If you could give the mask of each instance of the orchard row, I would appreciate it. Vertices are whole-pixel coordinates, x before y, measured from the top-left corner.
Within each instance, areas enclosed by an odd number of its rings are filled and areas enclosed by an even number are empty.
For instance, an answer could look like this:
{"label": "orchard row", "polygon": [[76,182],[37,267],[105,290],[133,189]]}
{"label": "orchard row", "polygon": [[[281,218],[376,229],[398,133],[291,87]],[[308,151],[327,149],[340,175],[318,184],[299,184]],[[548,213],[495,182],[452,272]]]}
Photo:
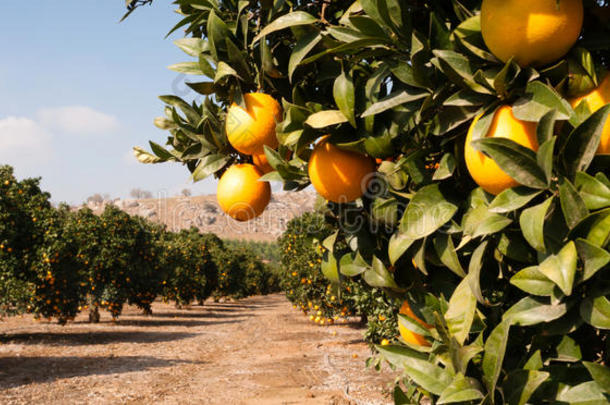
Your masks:
{"label": "orchard row", "polygon": [[181,305],[204,301],[211,296],[241,297],[271,292],[276,288],[277,280],[273,273],[251,250],[244,248],[229,249],[216,235],[200,233],[196,228],[175,233],[140,217],[131,216],[115,207],[109,205],[100,216],[85,208],[75,211],[66,206],[55,208],[49,202],[50,195],[40,190],[38,179],[16,180],[11,167],[3,166],[0,170],[0,314],[33,313],[36,317],[55,318],[63,324],[72,319],[80,312],[88,310],[91,322],[99,320],[99,309],[107,310],[115,318],[119,316],[125,304],[135,305],[145,313],[151,313],[151,303],[158,298]]}

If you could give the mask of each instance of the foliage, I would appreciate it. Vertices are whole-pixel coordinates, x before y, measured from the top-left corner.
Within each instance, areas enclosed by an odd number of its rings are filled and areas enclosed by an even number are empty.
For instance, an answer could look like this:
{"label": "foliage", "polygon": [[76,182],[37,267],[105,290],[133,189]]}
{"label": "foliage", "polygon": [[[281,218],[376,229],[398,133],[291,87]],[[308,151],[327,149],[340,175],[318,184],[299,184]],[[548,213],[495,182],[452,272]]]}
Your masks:
{"label": "foliage", "polygon": [[[434,327],[428,330],[404,317],[409,329],[428,337],[432,347],[397,345],[377,347],[382,358],[405,371],[406,394],[397,389],[396,402],[417,401],[424,396],[435,402],[531,403],[608,401],[608,331],[610,327],[609,243],[610,237],[610,188],[608,156],[595,155],[610,106],[593,113],[582,107],[574,109],[567,99],[594,88],[610,65],[610,26],[606,17],[608,1],[585,0],[585,20],[582,35],[568,55],[550,66],[523,68],[512,61],[502,64],[486,48],[480,30],[480,0],[422,1],[410,0],[282,1],[180,0],[176,2],[183,19],[172,31],[183,28],[187,37],[175,43],[195,60],[170,66],[175,71],[201,77],[188,85],[206,98],[202,104],[164,95],[165,113],[155,124],[171,133],[165,146],[151,142],[152,153],[136,147],[136,154],[143,163],[184,162],[196,180],[221,173],[230,163],[249,160],[231,148],[224,133],[225,109],[232,103],[242,104],[244,91],[264,91],[283,101],[284,119],[278,129],[279,151],[265,150],[273,171],[264,179],[282,181],[287,191],[308,186],[307,163],[314,141],[326,133],[337,146],[364,152],[374,158],[393,158],[380,162],[374,187],[360,200],[346,205],[329,204],[325,214],[332,236],[326,240],[321,269],[337,281],[343,277],[360,277],[372,286],[409,301],[416,315]],[[472,144],[523,185],[493,196],[476,187],[467,172],[463,158],[464,139],[471,121],[480,115]],[[509,103],[518,119],[537,123],[538,152],[534,152],[505,139],[482,139],[497,107]],[[283,159],[285,148],[293,152],[289,161]]]}
{"label": "foliage", "polygon": [[49,203],[49,195],[39,190],[39,179],[15,180],[11,167],[3,166],[0,170],[0,276],[0,314],[34,313],[35,317],[56,318],[61,325],[72,319],[81,311],[89,309],[91,322],[99,321],[99,309],[106,309],[115,319],[119,316],[125,304],[134,305],[146,313],[151,313],[151,304],[159,296],[178,305],[188,305],[195,302],[203,303],[210,295],[240,298],[256,294],[268,294],[278,290],[278,280],[275,272],[260,260],[256,252],[252,252],[247,244],[237,249],[227,248],[215,234],[202,234],[195,228],[174,233],[141,217],[131,216],[110,204],[99,217],[86,207],[75,212],[68,206],[52,207]]}

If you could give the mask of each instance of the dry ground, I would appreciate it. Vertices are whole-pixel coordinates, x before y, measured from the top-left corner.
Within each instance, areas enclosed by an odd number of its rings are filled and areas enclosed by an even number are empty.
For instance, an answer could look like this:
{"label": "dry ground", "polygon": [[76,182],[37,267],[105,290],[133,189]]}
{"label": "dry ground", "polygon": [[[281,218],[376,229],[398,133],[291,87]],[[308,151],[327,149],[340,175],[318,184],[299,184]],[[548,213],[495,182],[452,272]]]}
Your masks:
{"label": "dry ground", "polygon": [[181,310],[156,302],[151,317],[141,316],[134,308],[129,308],[115,325],[106,315],[98,325],[86,324],[84,316],[64,327],[44,322],[37,323],[28,317],[0,320],[0,404],[66,404],[81,403],[104,404],[126,403],[201,404],[383,404],[391,402],[382,391],[393,378],[387,370],[381,375],[363,366],[371,351],[361,340],[362,332],[355,324],[341,324],[329,327],[317,327],[292,308],[283,295],[278,294],[224,303],[208,303],[204,306]]}

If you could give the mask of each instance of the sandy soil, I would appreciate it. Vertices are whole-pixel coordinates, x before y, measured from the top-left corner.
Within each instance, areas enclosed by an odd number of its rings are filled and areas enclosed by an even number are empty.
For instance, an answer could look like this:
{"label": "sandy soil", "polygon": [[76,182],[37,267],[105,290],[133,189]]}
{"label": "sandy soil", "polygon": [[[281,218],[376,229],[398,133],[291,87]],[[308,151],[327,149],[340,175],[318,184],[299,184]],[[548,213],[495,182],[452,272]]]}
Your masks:
{"label": "sandy soil", "polygon": [[140,316],[135,309],[129,308],[116,324],[105,314],[100,324],[90,326],[83,317],[64,327],[45,322],[35,322],[29,317],[0,320],[0,404],[90,403],[95,404],[124,403],[205,404],[385,404],[391,401],[382,391],[393,379],[388,369],[381,374],[363,367],[371,352],[361,339],[362,331],[354,324],[340,324],[328,327],[317,327],[291,307],[282,294],[254,297],[236,302],[208,303],[204,306],[178,310],[172,306],[156,303],[153,308],[154,316]]}

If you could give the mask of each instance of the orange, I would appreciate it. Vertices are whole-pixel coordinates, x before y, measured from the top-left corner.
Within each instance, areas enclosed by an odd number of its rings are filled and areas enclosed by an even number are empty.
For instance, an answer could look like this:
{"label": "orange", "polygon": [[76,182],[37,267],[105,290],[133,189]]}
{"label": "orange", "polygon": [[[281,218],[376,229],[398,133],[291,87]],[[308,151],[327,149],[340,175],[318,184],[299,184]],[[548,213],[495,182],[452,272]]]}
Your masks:
{"label": "orange", "polygon": [[271,189],[268,182],[261,182],[257,180],[263,175],[261,171],[251,164],[237,164],[232,166],[223,174],[218,183],[217,190],[217,199],[221,209],[231,217],[239,221],[245,221],[250,220],[260,215],[264,211],[270,200],[271,194]]}
{"label": "orange", "polygon": [[[480,117],[479,115],[472,123],[467,135],[464,155],[466,164],[469,172],[474,181],[486,191],[492,194],[496,195],[509,188],[514,187],[520,184],[503,171],[493,160],[482,153],[474,149],[471,145],[474,129]],[[518,120],[513,114],[511,106],[502,106],[496,112],[491,125],[485,137],[507,138],[523,146],[536,151],[538,148],[536,133],[537,123],[522,121]]]}
{"label": "orange", "polygon": [[263,152],[254,154],[252,155],[252,159],[254,164],[261,172],[265,174],[273,171],[274,170],[269,163],[265,154],[264,151]]}
{"label": "orange", "polygon": [[328,142],[328,136],[321,139],[315,147],[310,157],[308,170],[311,183],[319,194],[326,199],[338,203],[344,203],[353,201],[362,196],[366,190],[368,183],[375,168],[373,160],[362,154],[341,149]]}
{"label": "orange", "polygon": [[[404,326],[399,322],[399,331],[402,338],[408,343],[419,346],[430,346],[430,343],[426,340],[424,336],[414,332],[410,330]],[[400,309],[400,314],[405,315],[415,321],[423,327],[430,330],[433,326],[426,323],[415,315],[412,310],[407,300],[405,300],[402,305]]]}
{"label": "orange", "polygon": [[[576,108],[583,102],[587,103],[588,108],[592,113],[598,110],[610,102],[610,73],[606,73],[605,79],[602,82],[598,87],[587,94],[584,95],[571,101],[572,106]],[[610,119],[607,119],[606,123],[602,131],[601,140],[596,154],[610,154]]]}
{"label": "orange", "polygon": [[481,28],[484,41],[493,54],[502,61],[507,62],[512,56],[520,66],[542,66],[553,62],[564,56],[572,47],[579,37],[582,28],[584,12],[582,0],[525,0],[483,0],[481,8]]}
{"label": "orange", "polygon": [[263,93],[249,93],[244,95],[244,99],[246,106],[246,110],[236,104],[232,104],[228,111],[226,121],[226,134],[231,145],[239,152],[245,154],[262,153],[264,144],[274,149],[278,147],[278,141],[276,135],[276,122],[281,121],[282,117],[282,111],[280,105],[275,99],[268,95]]}

